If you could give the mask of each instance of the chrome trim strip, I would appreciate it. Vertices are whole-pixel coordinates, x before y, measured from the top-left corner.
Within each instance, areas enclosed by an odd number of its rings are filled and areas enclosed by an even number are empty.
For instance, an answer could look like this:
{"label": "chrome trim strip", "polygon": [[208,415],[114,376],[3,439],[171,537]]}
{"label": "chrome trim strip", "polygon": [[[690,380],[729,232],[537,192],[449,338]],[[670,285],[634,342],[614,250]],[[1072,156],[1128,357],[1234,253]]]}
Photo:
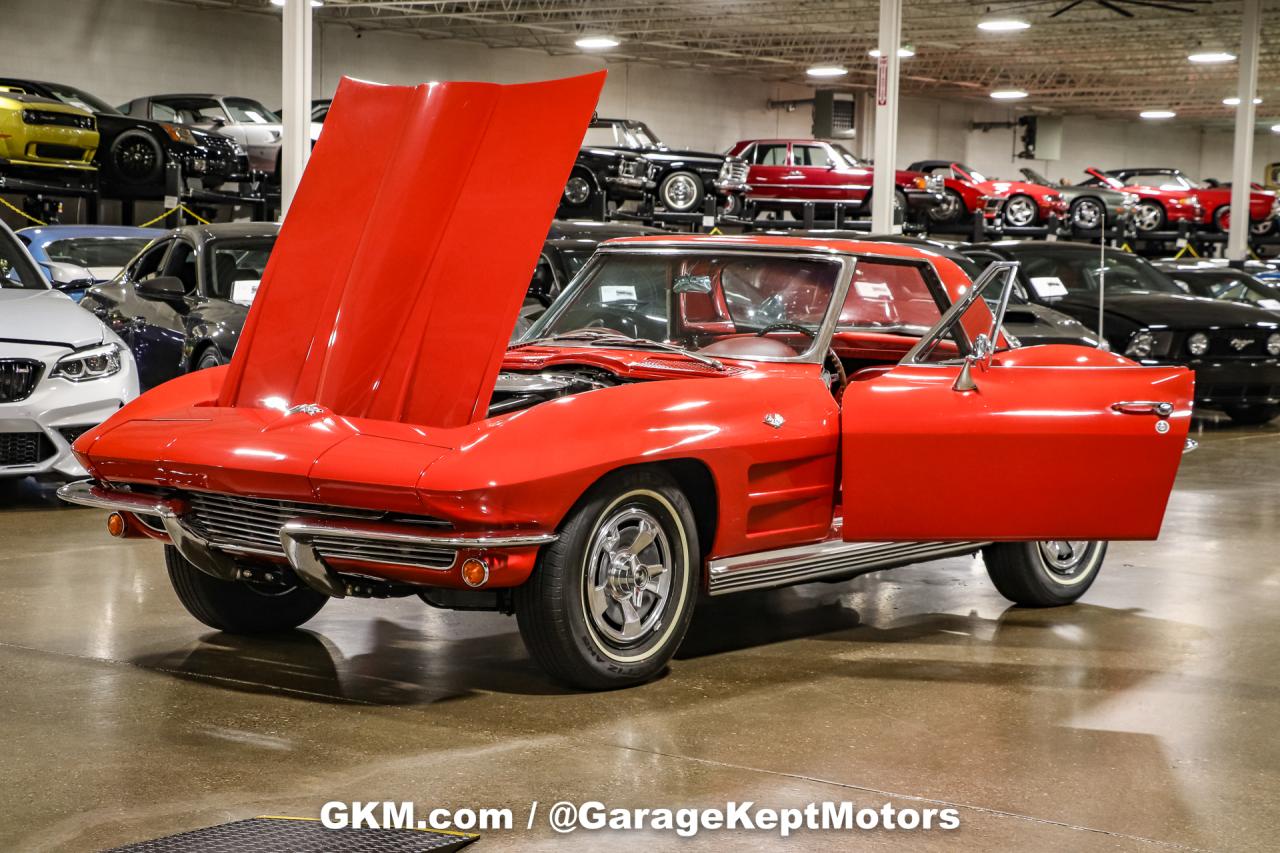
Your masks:
{"label": "chrome trim strip", "polygon": [[65,484],[57,489],[58,497],[68,503],[98,508],[164,517],[176,515],[177,507],[173,501],[151,495],[138,494],[110,489],[102,486],[90,478]]}
{"label": "chrome trim strip", "polygon": [[709,594],[713,596],[751,590],[791,585],[829,578],[854,575],[935,559],[972,553],[984,546],[985,542],[848,542],[830,539],[822,542],[713,560],[709,562]]}

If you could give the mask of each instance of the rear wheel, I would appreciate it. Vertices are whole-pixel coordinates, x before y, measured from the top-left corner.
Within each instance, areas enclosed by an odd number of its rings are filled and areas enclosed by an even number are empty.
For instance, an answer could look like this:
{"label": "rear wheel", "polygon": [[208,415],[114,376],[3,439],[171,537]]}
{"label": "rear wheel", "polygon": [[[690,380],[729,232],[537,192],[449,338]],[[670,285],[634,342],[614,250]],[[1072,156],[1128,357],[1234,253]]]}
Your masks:
{"label": "rear wheel", "polygon": [[519,630],[533,658],[553,677],[577,688],[608,689],[643,682],[660,673],[682,641],[691,618],[699,574],[699,553],[693,514],[687,498],[670,478],[655,471],[629,471],[611,475],[592,488],[567,519],[556,542],[545,549],[531,578],[514,592]]}
{"label": "rear wheel", "polygon": [[1260,425],[1268,423],[1280,415],[1280,406],[1270,405],[1260,405],[1258,406],[1237,406],[1227,407],[1225,411],[1234,423],[1241,425]]}
{"label": "rear wheel", "polygon": [[299,585],[280,587],[256,585],[244,582],[220,580],[202,572],[185,559],[172,545],[165,545],[165,561],[172,586],[182,604],[192,616],[211,628],[233,634],[253,634],[290,630],[308,621],[327,603],[329,597]]}
{"label": "rear wheel", "polygon": [[596,189],[589,175],[581,170],[576,170],[571,173],[563,191],[562,198],[563,206],[577,210],[585,209],[590,206],[596,194]]}
{"label": "rear wheel", "polygon": [[1074,603],[1091,586],[1105,558],[1107,543],[1101,541],[1054,540],[1035,542],[996,543],[988,546],[982,552],[989,576],[1001,595],[1019,605],[1030,607],[1051,607]]}
{"label": "rear wheel", "polygon": [[1230,225],[1230,207],[1225,205],[1214,211],[1213,221],[1217,229],[1222,232],[1228,232]]}

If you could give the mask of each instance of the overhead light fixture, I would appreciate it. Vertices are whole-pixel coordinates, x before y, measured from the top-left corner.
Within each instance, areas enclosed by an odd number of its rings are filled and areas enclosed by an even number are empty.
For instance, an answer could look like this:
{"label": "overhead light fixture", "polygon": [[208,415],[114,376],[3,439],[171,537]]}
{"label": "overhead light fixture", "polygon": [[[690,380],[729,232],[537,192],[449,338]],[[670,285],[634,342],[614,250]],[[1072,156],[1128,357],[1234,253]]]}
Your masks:
{"label": "overhead light fixture", "polygon": [[[914,56],[915,52],[913,48],[909,46],[903,46],[898,48],[897,55],[901,58],[909,58]],[[868,50],[868,56],[875,58],[879,58],[881,54],[878,48]]]}
{"label": "overhead light fixture", "polygon": [[844,67],[836,66],[815,66],[807,69],[806,74],[811,77],[820,78],[830,78],[842,76],[848,73]]}
{"label": "overhead light fixture", "polygon": [[1016,100],[1025,98],[1029,95],[1026,91],[1015,89],[1009,90],[998,90],[990,93],[990,98],[998,100]]}
{"label": "overhead light fixture", "polygon": [[1025,30],[1030,28],[1031,24],[1025,20],[1017,19],[989,19],[980,21],[976,26],[981,30],[992,32],[1011,32]]}
{"label": "overhead light fixture", "polygon": [[1271,126],[1271,131],[1274,133],[1280,134],[1280,124],[1275,124]]}
{"label": "overhead light fixture", "polygon": [[1152,110],[1140,111],[1140,117],[1146,119],[1169,119],[1176,116],[1176,112],[1171,110],[1156,109]]}
{"label": "overhead light fixture", "polygon": [[[1229,106],[1237,106],[1241,103],[1240,98],[1234,96],[1223,99],[1222,104]],[[1259,96],[1252,99],[1253,104],[1257,105],[1262,103],[1262,99]]]}
{"label": "overhead light fixture", "polygon": [[592,50],[610,49],[619,45],[620,41],[612,37],[605,35],[589,35],[578,38],[574,44],[581,49]]}
{"label": "overhead light fixture", "polygon": [[[311,0],[310,4],[312,8],[319,8],[323,6],[323,0]],[[287,0],[270,0],[271,4],[278,7],[284,7]]]}
{"label": "overhead light fixture", "polygon": [[1235,61],[1236,55],[1223,51],[1208,51],[1206,52],[1199,52],[1188,55],[1188,60],[1194,63],[1207,64],[1219,64]]}

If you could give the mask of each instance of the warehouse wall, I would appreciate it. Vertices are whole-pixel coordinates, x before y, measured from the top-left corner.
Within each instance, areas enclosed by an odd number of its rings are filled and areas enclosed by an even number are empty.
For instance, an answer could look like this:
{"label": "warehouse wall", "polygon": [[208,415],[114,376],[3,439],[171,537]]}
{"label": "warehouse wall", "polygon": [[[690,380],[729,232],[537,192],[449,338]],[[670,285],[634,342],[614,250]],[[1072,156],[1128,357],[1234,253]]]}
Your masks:
{"label": "warehouse wall", "polygon": [[[257,97],[272,107],[280,104],[280,16],[200,9],[149,0],[4,0],[0,33],[0,73],[44,77],[79,85],[114,103],[162,91],[218,90]],[[768,109],[767,100],[809,97],[808,87],[634,64],[611,64],[600,112],[643,118],[671,143],[722,151],[738,139],[754,136],[804,136],[810,134],[810,109]],[[348,27],[332,24],[317,28],[314,41],[315,96],[330,95],[342,74],[389,82],[464,78],[511,82],[561,76],[605,67],[600,56],[551,56],[536,51],[496,50],[459,42],[429,41],[406,35],[369,33],[360,38]],[[1033,164],[1052,179],[1078,177],[1084,167],[1159,163],[1178,166],[1195,175],[1228,177],[1231,157],[1231,132],[1182,124],[1070,117],[1064,123],[1063,160]],[[934,157],[956,157],[991,175],[1013,177],[1024,162],[1013,159],[1013,130],[972,131],[972,120],[1007,120],[1017,113],[988,103],[923,98],[903,100],[899,137],[899,163]],[[1258,134],[1254,176],[1260,177],[1264,163],[1280,160],[1280,135]]]}

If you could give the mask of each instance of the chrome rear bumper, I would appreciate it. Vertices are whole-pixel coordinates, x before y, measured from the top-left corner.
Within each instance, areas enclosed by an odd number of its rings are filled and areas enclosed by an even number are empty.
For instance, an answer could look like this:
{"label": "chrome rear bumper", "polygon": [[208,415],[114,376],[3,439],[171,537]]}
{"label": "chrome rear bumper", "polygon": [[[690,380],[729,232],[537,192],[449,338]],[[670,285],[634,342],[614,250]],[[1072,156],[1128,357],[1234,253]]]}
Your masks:
{"label": "chrome rear bumper", "polygon": [[[333,597],[346,597],[351,586],[328,562],[338,559],[447,572],[454,567],[458,551],[534,547],[555,542],[557,534],[481,535],[445,535],[423,531],[410,524],[311,517],[302,512],[282,525],[278,533],[283,554],[300,579],[314,590]],[[216,578],[229,581],[243,579],[244,570],[236,564],[232,554],[272,555],[266,552],[211,541],[185,519],[190,511],[184,499],[160,497],[107,488],[89,479],[66,484],[58,489],[59,498],[70,503],[159,518],[174,547],[195,567]]]}

